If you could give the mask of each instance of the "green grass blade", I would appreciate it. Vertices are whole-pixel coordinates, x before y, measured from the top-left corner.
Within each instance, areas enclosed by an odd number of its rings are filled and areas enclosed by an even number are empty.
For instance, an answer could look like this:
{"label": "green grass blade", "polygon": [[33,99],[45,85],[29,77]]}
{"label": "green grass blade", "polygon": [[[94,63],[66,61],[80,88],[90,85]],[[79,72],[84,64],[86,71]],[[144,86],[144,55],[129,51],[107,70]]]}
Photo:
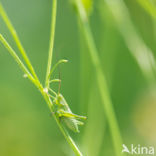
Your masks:
{"label": "green grass blade", "polygon": [[126,44],[130,51],[134,59],[135,59],[143,74],[149,84],[153,84],[154,81],[155,83],[156,66],[156,62],[152,52],[146,45],[142,39],[141,39],[136,31],[134,26],[132,22],[128,11],[126,6],[123,1],[124,0],[117,0],[113,1],[105,0],[106,1],[102,1],[107,5],[113,16],[114,20],[116,23],[117,27],[122,35]]}
{"label": "green grass blade", "polygon": [[[53,104],[49,96],[48,92],[45,92],[45,90],[40,83],[40,82],[36,75],[32,65],[31,64],[21,43],[17,35],[15,30],[12,25],[3,8],[1,4],[0,5],[0,14],[5,22],[13,37],[24,59],[29,69],[32,73],[34,77],[34,79],[28,70],[20,59],[15,52],[4,38],[0,33],[0,40],[2,43],[7,49],[12,56],[21,68],[23,71],[39,90],[44,98],[51,112],[53,112]],[[48,64],[47,71],[46,84],[48,88],[49,86],[49,76],[51,68],[52,58],[54,42],[55,26],[56,16],[56,12],[57,0],[53,0],[53,7],[54,9],[52,11],[53,17],[52,15],[52,20],[51,35],[49,53]],[[76,156],[82,156],[82,154],[68,133],[61,124],[57,117],[54,114],[54,117],[60,130],[74,152]]]}
{"label": "green grass blade", "polygon": [[39,90],[41,91],[41,93],[43,96],[45,100],[48,105],[49,109],[50,109],[51,113],[53,113],[54,118],[61,132],[65,138],[68,143],[75,154],[77,156],[83,156],[82,154],[73,140],[65,129],[60,122],[56,116],[53,112],[54,112],[53,108],[53,104],[51,100],[46,92],[44,92],[44,89]]}
{"label": "green grass blade", "polygon": [[10,54],[14,59],[23,71],[28,77],[30,80],[34,82],[34,78],[32,76],[29,72],[28,70],[20,59],[17,55],[16,53],[5,39],[0,33],[0,40],[1,42],[6,48]]}
{"label": "green grass blade", "polygon": [[[2,35],[0,33],[0,40],[2,43],[6,48],[11,55],[14,59],[25,74],[27,74],[28,77],[37,87],[38,88],[45,99],[52,113],[53,111],[53,105],[51,101],[48,96],[49,95],[45,93],[43,88],[42,85],[41,85],[38,83],[36,81],[29,72],[25,66],[15,52],[8,43]],[[59,126],[60,129],[62,133],[73,150],[77,156],[82,156],[82,155],[78,148],[72,139],[66,131],[62,126],[56,117],[57,116],[54,116],[58,126]]]}
{"label": "green grass blade", "polygon": [[111,100],[109,93],[109,92],[105,78],[105,76],[103,73],[98,53],[90,28],[88,21],[87,15],[83,6],[80,0],[75,0],[75,4],[77,8],[79,16],[82,26],[86,40],[89,50],[90,56],[91,54],[91,59],[96,71],[96,76],[100,93],[102,100],[104,109],[109,125],[113,141],[115,149],[116,155],[119,156],[121,155],[122,141],[119,128],[117,122],[115,114]]}
{"label": "green grass blade", "polygon": [[23,57],[24,60],[27,65],[28,68],[36,80],[38,80],[37,76],[29,59],[22,45],[16,32],[13,26],[6,13],[1,3],[0,4],[0,14],[2,17],[9,30],[12,35],[15,42],[20,52]]}
{"label": "green grass blade", "polygon": [[[54,43],[55,33],[56,22],[57,6],[57,0],[53,0],[52,8],[51,25],[50,43],[49,50],[48,62],[47,69],[45,85],[47,89],[49,89],[50,77],[53,71],[57,66],[58,65],[61,63],[66,62],[66,60],[61,60],[56,64],[52,70],[51,69],[52,60],[53,54]],[[76,156],[82,156],[82,154],[78,148],[75,143],[72,139],[68,133],[61,124],[58,120],[54,114],[55,121],[56,119],[57,124],[59,127],[59,128],[64,136],[66,140],[74,152]],[[53,105],[51,101],[48,97],[45,97],[45,99],[47,102],[49,106],[49,107],[53,113],[53,107],[52,107]],[[42,94],[44,94],[43,92]]]}
{"label": "green grass blade", "polygon": [[137,1],[147,12],[148,13],[154,18],[156,19],[156,6],[153,6],[155,5],[150,2],[152,1],[146,0],[137,0]]}
{"label": "green grass blade", "polygon": [[47,70],[45,84],[46,88],[49,88],[49,78],[50,78],[49,76],[51,71],[51,67],[53,54],[54,43],[55,33],[56,22],[57,8],[57,0],[53,0],[52,9],[51,24],[51,30],[50,39],[49,52],[48,61]]}
{"label": "green grass blade", "polygon": [[76,156],[83,156],[83,155],[80,151],[75,143],[68,133],[60,123],[58,123],[59,122],[57,119],[57,122],[59,127],[62,133],[70,146],[74,152]]}

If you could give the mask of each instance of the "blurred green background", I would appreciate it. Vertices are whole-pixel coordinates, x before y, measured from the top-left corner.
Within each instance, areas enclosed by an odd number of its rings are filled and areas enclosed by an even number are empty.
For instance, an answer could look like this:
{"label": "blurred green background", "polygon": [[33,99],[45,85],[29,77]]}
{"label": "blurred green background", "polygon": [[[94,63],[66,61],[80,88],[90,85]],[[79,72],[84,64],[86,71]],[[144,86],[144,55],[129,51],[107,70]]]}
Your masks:
{"label": "blurred green background", "polygon": [[[90,16],[90,21],[96,44],[98,48],[104,73],[105,73],[116,115],[124,142],[128,147],[132,144],[146,146],[156,146],[156,92],[154,83],[148,83],[144,77],[138,65],[129,50],[107,6],[103,0],[94,1],[92,16]],[[15,62],[8,53],[4,47],[0,43],[0,156],[47,156],[51,155],[55,156],[74,155],[59,130],[55,122],[51,116],[48,108],[44,100],[38,91],[28,80],[23,78],[23,74],[20,70]],[[58,8],[54,54],[54,62],[62,58],[69,60],[69,63],[60,67],[61,78],[62,80],[61,91],[74,113],[85,115],[89,118],[81,129],[81,134],[76,134],[70,132],[72,136],[85,156],[114,156],[115,154],[108,124],[105,115],[95,78],[95,71],[90,60],[90,57],[86,51],[88,50],[79,27],[74,10],[71,6],[68,0],[58,0]],[[41,81],[44,82],[45,74],[47,63],[50,28],[51,0],[1,0],[4,7],[16,30]],[[155,57],[156,43],[156,19],[151,17],[136,0],[124,0],[136,30],[147,46],[153,51]],[[14,42],[2,19],[0,17],[0,31],[16,51],[18,51]],[[58,70],[54,73],[57,79],[59,71]],[[57,90],[59,85],[52,86]]]}

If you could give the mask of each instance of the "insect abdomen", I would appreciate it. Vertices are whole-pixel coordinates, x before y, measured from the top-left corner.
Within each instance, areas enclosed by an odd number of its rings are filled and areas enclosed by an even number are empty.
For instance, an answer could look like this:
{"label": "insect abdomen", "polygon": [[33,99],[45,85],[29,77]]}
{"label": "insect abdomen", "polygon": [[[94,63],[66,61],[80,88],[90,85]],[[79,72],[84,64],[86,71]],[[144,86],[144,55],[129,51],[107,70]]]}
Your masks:
{"label": "insect abdomen", "polygon": [[62,119],[61,117],[61,121],[64,123],[65,123],[66,126],[73,131],[77,133],[79,133],[78,125],[77,124],[76,119],[63,117]]}

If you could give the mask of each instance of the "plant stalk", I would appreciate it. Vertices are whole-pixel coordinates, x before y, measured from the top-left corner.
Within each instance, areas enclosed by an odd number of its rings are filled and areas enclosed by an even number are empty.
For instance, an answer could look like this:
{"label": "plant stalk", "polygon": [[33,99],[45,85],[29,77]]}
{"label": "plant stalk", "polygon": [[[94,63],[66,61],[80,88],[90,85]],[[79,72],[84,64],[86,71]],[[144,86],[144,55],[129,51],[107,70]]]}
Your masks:
{"label": "plant stalk", "polygon": [[10,54],[15,60],[24,73],[25,73],[32,82],[34,82],[34,79],[28,70],[20,59],[17,55],[15,51],[13,50],[9,44],[1,34],[0,35],[0,40],[1,42],[6,48]]}
{"label": "plant stalk", "polygon": [[53,104],[50,98],[43,90],[43,87],[41,91],[40,89],[40,91],[46,102],[47,103],[50,110],[53,115],[56,122],[61,132],[72,149],[76,156],[83,156],[82,154],[73,140],[65,129],[60,123],[60,122],[56,116],[53,112],[54,112],[53,108]]}
{"label": "plant stalk", "polygon": [[[122,0],[117,0],[113,1],[107,0],[103,0],[104,4],[106,4],[112,14],[113,17],[115,22],[116,22],[117,27],[121,34],[125,42],[131,53],[131,54],[136,61],[148,83],[151,85],[155,84],[156,78],[156,62],[153,54],[151,50],[144,42],[140,37],[137,32],[131,20],[130,15],[124,1]],[[142,4],[144,2],[143,0]]]}
{"label": "plant stalk", "polygon": [[[3,8],[1,4],[0,5],[0,13],[3,19],[11,33],[23,57],[25,62],[32,73],[32,76],[31,74],[25,66],[24,64],[18,56],[5,39],[0,33],[0,40],[9,52],[25,74],[27,74],[28,77],[38,89],[44,98],[51,112],[52,113],[61,132],[70,146],[74,152],[76,156],[82,156],[82,154],[68,133],[61,124],[57,117],[56,116],[53,112],[54,112],[53,108],[53,104],[50,98],[48,93],[46,92],[45,91],[36,74],[31,63],[28,58],[24,49],[18,37],[16,32]],[[50,42],[49,54],[47,71],[46,82],[46,86],[49,87],[49,77],[48,77],[50,73],[52,61],[53,48],[54,44],[55,27],[56,19],[56,14],[57,4],[57,0],[53,0],[52,19],[51,35]]]}
{"label": "plant stalk", "polygon": [[51,71],[51,67],[53,55],[54,44],[55,32],[56,23],[57,9],[57,0],[53,0],[52,9],[53,7],[52,11],[51,22],[51,30],[50,28],[51,32],[50,37],[49,54],[48,59],[47,71],[46,76],[45,85],[48,90],[49,86],[49,80],[50,80],[49,76]]}
{"label": "plant stalk", "polygon": [[122,139],[120,133],[114,110],[111,100],[107,84],[105,77],[102,70],[100,60],[98,55],[98,51],[95,44],[91,30],[89,24],[87,15],[81,1],[79,0],[75,0],[75,4],[77,8],[79,17],[82,27],[84,34],[89,50],[90,56],[91,54],[91,59],[96,71],[96,76],[99,89],[103,104],[104,109],[109,125],[113,142],[115,150],[115,152],[117,156],[121,156],[122,146]]}
{"label": "plant stalk", "polygon": [[9,30],[19,50],[22,56],[25,61],[25,62],[27,65],[27,66],[36,80],[38,80],[38,78],[30,61],[23,47],[17,34],[14,27],[13,26],[6,13],[1,3],[0,4],[0,14],[5,23]]}
{"label": "plant stalk", "polygon": [[15,52],[8,43],[2,35],[0,33],[0,40],[2,43],[6,48],[9,52],[10,54],[14,59],[25,74],[27,74],[28,77],[35,86],[37,87],[44,98],[50,110],[53,115],[60,130],[63,135],[68,143],[70,145],[76,156],[82,156],[82,153],[81,153],[76,145],[68,133],[60,123],[60,122],[57,118],[55,114],[53,114],[54,110],[53,109],[53,104],[48,94],[48,93],[45,92],[44,89],[40,83],[38,83],[39,81],[40,80],[36,81],[29,72],[28,70],[22,62]]}

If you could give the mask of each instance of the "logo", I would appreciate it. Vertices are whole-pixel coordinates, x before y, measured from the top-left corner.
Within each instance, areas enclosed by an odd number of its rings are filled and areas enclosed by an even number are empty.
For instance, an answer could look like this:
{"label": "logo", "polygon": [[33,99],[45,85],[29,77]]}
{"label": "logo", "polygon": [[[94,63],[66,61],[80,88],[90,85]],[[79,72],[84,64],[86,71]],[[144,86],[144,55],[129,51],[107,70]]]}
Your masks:
{"label": "logo", "polygon": [[133,155],[133,154],[142,155],[154,155],[155,151],[154,152],[154,147],[153,146],[145,147],[144,147],[140,145],[134,146],[132,143],[130,148],[128,148],[125,144],[121,145],[123,146],[122,153],[127,153]]}

